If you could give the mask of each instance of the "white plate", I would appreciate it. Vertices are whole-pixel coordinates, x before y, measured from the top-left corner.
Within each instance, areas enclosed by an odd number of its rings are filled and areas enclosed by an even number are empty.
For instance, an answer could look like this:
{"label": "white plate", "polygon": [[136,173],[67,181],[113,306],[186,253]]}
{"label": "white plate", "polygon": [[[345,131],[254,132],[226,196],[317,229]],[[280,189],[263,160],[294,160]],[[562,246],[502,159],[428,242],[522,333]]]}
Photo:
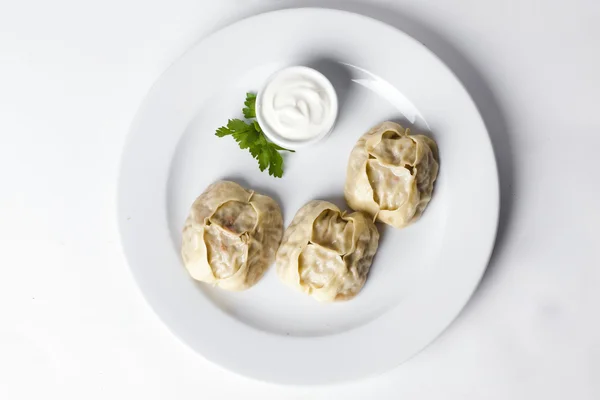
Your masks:
{"label": "white plate", "polygon": [[[465,89],[443,63],[417,41],[383,23],[352,13],[320,9],[294,9],[264,14],[238,22],[201,41],[181,58],[156,83],[138,112],[124,153],[119,188],[119,219],[124,249],[135,278],[151,306],[175,334],[204,357],[235,372],[263,380],[301,385],[356,379],[393,368],[423,349],[451,323],[471,296],[488,262],[495,236],[499,205],[497,173],[493,152],[484,123]],[[422,219],[404,231],[381,227],[382,240],[367,282],[359,297],[341,304],[321,304],[282,285],[272,267],[255,287],[243,293],[225,292],[191,280],[179,259],[180,232],[191,202],[212,182],[229,178],[274,197],[282,206],[286,226],[300,206],[313,199],[329,199],[343,206],[343,189],[347,159],[356,140],[373,125],[387,119],[398,120],[416,130],[434,136],[440,147],[441,169],[432,200]],[[282,67],[296,64],[309,65],[328,75],[337,89],[341,112],[333,134],[320,145],[286,156],[284,179],[275,179],[260,171],[249,154],[239,149],[232,139],[214,137],[215,128],[240,115],[246,91],[256,91],[270,74]]]}

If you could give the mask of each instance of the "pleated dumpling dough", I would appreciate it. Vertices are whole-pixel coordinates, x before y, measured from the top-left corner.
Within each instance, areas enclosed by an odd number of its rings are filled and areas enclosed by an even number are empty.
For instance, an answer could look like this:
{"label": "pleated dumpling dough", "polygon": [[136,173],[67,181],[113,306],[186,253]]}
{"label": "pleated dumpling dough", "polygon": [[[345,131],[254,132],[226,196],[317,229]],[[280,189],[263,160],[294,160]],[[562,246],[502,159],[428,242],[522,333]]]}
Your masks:
{"label": "pleated dumpling dough", "polygon": [[208,187],[195,201],[192,206],[183,230],[182,255],[185,267],[194,279],[215,285],[224,289],[237,291],[247,289],[256,283],[272,263],[281,240],[283,229],[283,221],[279,205],[271,198],[245,189],[236,183],[227,181],[219,181]]}
{"label": "pleated dumpling dough", "polygon": [[437,144],[431,139],[422,135],[411,135],[409,130],[394,122],[383,122],[373,128],[359,139],[351,153],[347,169],[345,192],[346,201],[352,209],[362,211],[389,225],[399,228],[405,227],[419,218],[430,201],[439,166]]}
{"label": "pleated dumpling dough", "polygon": [[373,221],[358,211],[345,216],[336,205],[325,201],[315,200],[306,204],[298,211],[289,227],[285,231],[283,239],[276,256],[276,269],[281,280],[288,285],[312,296],[320,301],[326,302],[351,299],[360,291],[364,284],[378,246],[379,234]]}

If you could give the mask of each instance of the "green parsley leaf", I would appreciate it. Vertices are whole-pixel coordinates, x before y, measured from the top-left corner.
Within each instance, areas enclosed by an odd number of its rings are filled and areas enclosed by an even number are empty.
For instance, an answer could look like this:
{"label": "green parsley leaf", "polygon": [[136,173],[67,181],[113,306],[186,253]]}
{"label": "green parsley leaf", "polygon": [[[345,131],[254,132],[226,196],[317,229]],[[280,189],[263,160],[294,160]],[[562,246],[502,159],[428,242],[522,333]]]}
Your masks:
{"label": "green parsley leaf", "polygon": [[[278,151],[284,151],[295,152],[292,150],[286,149],[273,143],[268,141],[257,121],[253,120],[249,123],[239,119],[230,119],[226,126],[219,127],[216,131],[215,135],[219,137],[232,136],[241,149],[247,149],[250,153],[258,162],[259,169],[262,171],[268,169],[269,175],[280,178],[283,176],[283,158]],[[251,118],[255,117],[255,109],[256,95],[248,92],[245,103],[246,107],[243,111],[245,118]]]}
{"label": "green parsley leaf", "polygon": [[238,140],[236,139],[241,149],[243,149],[250,148],[255,141],[259,138],[261,134],[255,130],[250,130]]}
{"label": "green parsley leaf", "polygon": [[283,158],[275,148],[269,145],[270,160],[269,165],[269,174],[276,177],[282,177],[283,173]]}
{"label": "green parsley leaf", "polygon": [[242,110],[245,118],[249,119],[252,118],[256,118],[255,103],[256,105],[256,94],[252,93],[247,93],[246,95],[246,99],[244,103],[246,107]]}
{"label": "green parsley leaf", "polygon": [[262,133],[263,132],[261,127],[259,126],[258,121],[254,120],[253,123],[254,126],[257,131]]}
{"label": "green parsley leaf", "polygon": [[249,148],[250,154],[251,152],[252,157],[258,160],[260,154],[262,149],[262,147],[259,143],[260,140],[258,140],[252,144]]}
{"label": "green parsley leaf", "polygon": [[259,167],[261,171],[263,171],[269,166],[270,162],[271,154],[268,146],[261,148],[260,152],[257,158],[259,163]]}
{"label": "green parsley leaf", "polygon": [[216,136],[221,137],[228,136],[226,135],[231,135],[233,132],[229,130],[226,126],[222,126],[224,127],[219,127],[216,132]]}
{"label": "green parsley leaf", "polygon": [[240,133],[245,133],[253,129],[253,127],[244,121],[239,119],[230,119],[228,122],[227,128],[235,133],[242,134]]}

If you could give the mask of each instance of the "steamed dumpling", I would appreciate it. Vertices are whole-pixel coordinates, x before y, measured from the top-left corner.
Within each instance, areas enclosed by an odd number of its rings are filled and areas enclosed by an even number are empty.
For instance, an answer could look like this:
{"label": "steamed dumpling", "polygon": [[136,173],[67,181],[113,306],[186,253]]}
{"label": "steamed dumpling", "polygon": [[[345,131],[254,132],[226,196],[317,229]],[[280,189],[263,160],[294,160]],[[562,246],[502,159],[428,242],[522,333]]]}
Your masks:
{"label": "steamed dumpling", "polygon": [[439,169],[437,147],[433,140],[423,135],[411,135],[409,130],[394,122],[384,122],[373,128],[359,139],[351,153],[347,169],[345,192],[346,201],[352,209],[362,211],[383,222],[398,228],[405,227],[420,217],[430,200]]}
{"label": "steamed dumpling", "polygon": [[325,201],[315,200],[306,204],[298,211],[289,227],[285,231],[283,239],[276,256],[276,269],[281,280],[288,285],[314,297],[320,301],[326,302],[351,299],[360,291],[364,284],[378,246],[379,234],[373,222],[359,211],[347,215],[333,204]]}
{"label": "steamed dumpling", "polygon": [[195,201],[192,206],[183,230],[182,255],[185,267],[194,279],[215,285],[224,289],[237,291],[246,289],[257,283],[269,266],[273,263],[283,232],[283,222],[279,205],[271,198],[245,189],[236,183],[227,181],[219,181],[208,187]]}

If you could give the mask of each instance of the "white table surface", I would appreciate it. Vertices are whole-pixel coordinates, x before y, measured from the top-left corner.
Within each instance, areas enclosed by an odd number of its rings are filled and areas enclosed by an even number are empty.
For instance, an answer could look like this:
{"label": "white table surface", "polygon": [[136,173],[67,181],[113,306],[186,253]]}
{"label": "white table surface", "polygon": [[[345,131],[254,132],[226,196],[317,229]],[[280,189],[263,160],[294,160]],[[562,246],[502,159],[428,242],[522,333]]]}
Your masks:
{"label": "white table surface", "polygon": [[[57,0],[1,0],[0,13],[0,399],[58,398],[63,399],[218,399],[222,398],[299,399],[600,399],[600,166],[596,163],[600,139],[600,2],[593,0],[562,1],[352,1],[170,0],[115,0],[93,1]],[[208,33],[246,15],[301,4],[320,4],[362,12],[400,27],[432,49],[455,71],[476,101],[490,130],[501,172],[502,210],[498,243],[485,278],[469,305],[445,334],[412,361],[382,376],[345,385],[301,388],[270,385],[239,377],[212,365],[177,340],[150,310],[134,283],[121,252],[115,218],[116,181],[122,147],[136,109],[156,78],[188,47]]]}

